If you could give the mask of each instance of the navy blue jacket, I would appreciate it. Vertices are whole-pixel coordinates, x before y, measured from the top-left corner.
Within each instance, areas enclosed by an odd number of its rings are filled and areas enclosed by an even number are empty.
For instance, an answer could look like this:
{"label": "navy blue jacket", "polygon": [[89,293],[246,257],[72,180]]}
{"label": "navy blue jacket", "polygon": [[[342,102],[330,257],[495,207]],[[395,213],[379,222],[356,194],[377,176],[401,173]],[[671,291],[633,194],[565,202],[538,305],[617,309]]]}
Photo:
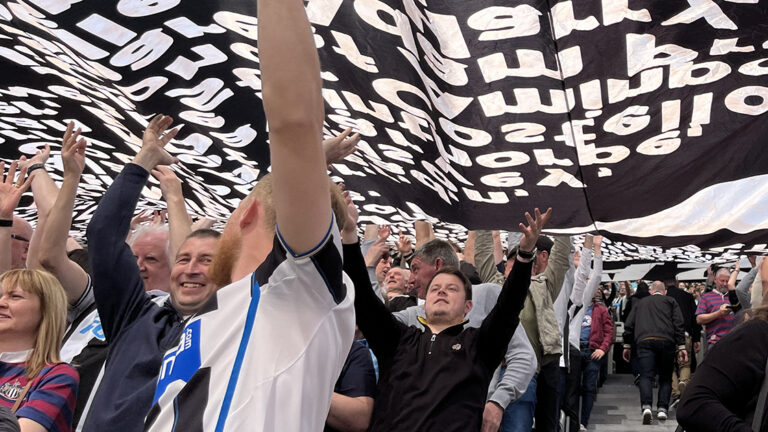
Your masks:
{"label": "navy blue jacket", "polygon": [[145,291],[136,259],[125,240],[130,230],[130,222],[142,189],[147,181],[149,173],[137,164],[127,164],[101,200],[87,229],[87,235],[95,298],[105,336],[109,346],[104,375],[93,401],[85,427],[85,431],[142,431],[145,418],[151,407],[156,384],[164,353],[177,344],[183,327],[183,319],[168,299],[162,302],[154,301]]}

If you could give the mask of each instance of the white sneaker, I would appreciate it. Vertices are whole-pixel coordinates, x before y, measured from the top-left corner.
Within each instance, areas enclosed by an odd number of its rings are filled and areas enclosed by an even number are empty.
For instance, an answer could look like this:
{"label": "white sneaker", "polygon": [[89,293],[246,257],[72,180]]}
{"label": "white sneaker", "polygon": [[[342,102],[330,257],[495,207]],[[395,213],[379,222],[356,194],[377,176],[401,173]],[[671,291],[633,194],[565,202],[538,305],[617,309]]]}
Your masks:
{"label": "white sneaker", "polygon": [[668,416],[666,411],[662,410],[659,410],[657,413],[657,419],[661,421],[663,421],[667,420]]}
{"label": "white sneaker", "polygon": [[646,425],[650,425],[652,420],[653,415],[651,409],[644,409],[643,412],[643,424]]}
{"label": "white sneaker", "polygon": [[584,427],[586,426],[580,424],[579,427],[579,432],[584,432],[588,431],[587,427]]}

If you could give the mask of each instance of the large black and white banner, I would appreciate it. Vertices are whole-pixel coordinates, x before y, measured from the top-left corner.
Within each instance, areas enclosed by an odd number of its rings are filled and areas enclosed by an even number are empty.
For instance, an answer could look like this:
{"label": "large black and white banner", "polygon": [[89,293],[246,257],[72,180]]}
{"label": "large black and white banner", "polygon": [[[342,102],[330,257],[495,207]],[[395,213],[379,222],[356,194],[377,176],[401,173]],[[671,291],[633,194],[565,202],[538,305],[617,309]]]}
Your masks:
{"label": "large black and white banner", "polygon": [[[726,247],[716,252],[765,249],[768,226],[768,57],[768,4],[754,0],[638,0],[542,1],[310,0],[307,5],[323,67],[328,135],[353,125],[364,137],[358,152],[334,168],[360,203],[364,221],[408,226],[417,218],[439,222],[437,233],[460,239],[464,228],[507,228],[516,226],[523,209],[553,206],[552,232],[577,233],[599,229],[614,240],[670,247],[689,244]],[[46,142],[57,148],[65,121],[72,119],[82,125],[91,144],[77,220],[83,227],[111,179],[138,149],[142,130],[154,112],[169,113],[185,126],[170,150],[178,156],[190,210],[223,219],[269,167],[267,135],[261,104],[255,1],[105,0],[22,0],[0,2],[0,155],[5,159],[32,154]],[[161,199],[156,183],[145,190],[146,206]],[[659,249],[648,256],[681,258]],[[616,248],[615,255],[634,254],[629,248]]]}

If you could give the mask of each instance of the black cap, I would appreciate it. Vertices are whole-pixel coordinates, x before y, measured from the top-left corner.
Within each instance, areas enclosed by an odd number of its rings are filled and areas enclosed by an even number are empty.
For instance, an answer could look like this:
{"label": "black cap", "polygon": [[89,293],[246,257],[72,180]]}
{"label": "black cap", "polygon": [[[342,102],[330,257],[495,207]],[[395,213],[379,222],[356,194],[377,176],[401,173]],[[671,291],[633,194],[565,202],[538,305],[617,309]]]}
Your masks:
{"label": "black cap", "polygon": [[551,251],[554,244],[553,240],[546,236],[540,235],[536,243],[536,248],[538,252],[545,251],[551,254]]}

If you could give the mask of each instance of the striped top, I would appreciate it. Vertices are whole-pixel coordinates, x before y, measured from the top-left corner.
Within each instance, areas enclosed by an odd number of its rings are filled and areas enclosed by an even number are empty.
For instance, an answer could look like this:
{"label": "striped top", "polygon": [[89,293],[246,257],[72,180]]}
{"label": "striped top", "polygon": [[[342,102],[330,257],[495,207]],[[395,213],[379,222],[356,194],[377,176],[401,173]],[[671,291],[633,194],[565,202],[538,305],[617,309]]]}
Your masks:
{"label": "striped top", "polygon": [[[715,344],[733,328],[734,320],[734,315],[730,314],[724,317],[720,317],[706,325],[706,330],[707,342],[710,344]],[[715,290],[701,295],[696,312],[697,316],[702,314],[715,312],[720,309],[722,304],[731,304],[726,296]]]}
{"label": "striped top", "polygon": [[[78,375],[74,368],[64,363],[60,363],[46,366],[38,376],[32,380],[32,384],[16,414],[17,418],[26,418],[34,421],[50,432],[72,432],[72,417],[75,407],[79,381]],[[26,371],[24,363],[0,362],[0,405],[12,408],[29,380],[25,375]]]}

